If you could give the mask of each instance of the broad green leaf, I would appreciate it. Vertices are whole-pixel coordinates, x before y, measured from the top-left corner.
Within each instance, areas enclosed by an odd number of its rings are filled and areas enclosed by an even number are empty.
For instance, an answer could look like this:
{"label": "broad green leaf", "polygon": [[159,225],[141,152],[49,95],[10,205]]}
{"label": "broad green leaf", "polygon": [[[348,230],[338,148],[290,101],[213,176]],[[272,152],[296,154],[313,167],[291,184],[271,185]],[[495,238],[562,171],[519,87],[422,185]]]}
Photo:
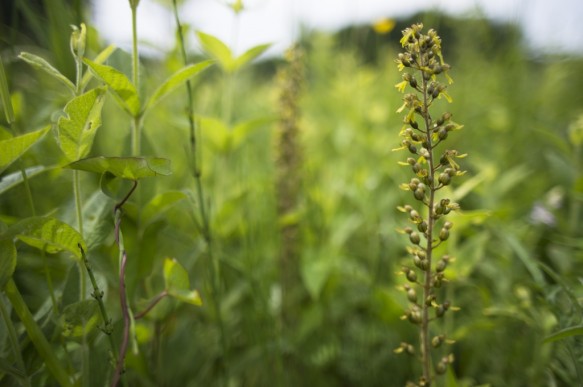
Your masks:
{"label": "broad green leaf", "polygon": [[7,123],[14,123],[14,113],[6,76],[4,69],[4,65],[0,56],[0,99],[4,108]]}
{"label": "broad green leaf", "polygon": [[233,57],[232,53],[228,46],[220,40],[214,36],[198,31],[197,35],[201,43],[204,50],[217,60],[219,64],[224,70],[228,72],[232,72],[235,63]]}
{"label": "broad green leaf", "polygon": [[202,306],[202,300],[198,291],[196,290],[175,290],[169,292],[169,296],[170,295],[180,301],[194,305],[198,306]]}
{"label": "broad green leaf", "polygon": [[177,191],[169,191],[160,194],[154,197],[144,208],[142,212],[142,223],[146,225],[157,219],[160,216],[170,207],[176,203],[188,197],[185,193]]}
{"label": "broad green leaf", "polygon": [[202,62],[185,67],[175,73],[163,83],[158,88],[153,94],[150,99],[146,104],[145,111],[154,106],[162,99],[192,77],[196,75],[211,65],[213,61],[204,61]]}
{"label": "broad green leaf", "polygon": [[59,319],[59,324],[61,328],[61,334],[66,337],[73,338],[80,338],[85,336],[95,328],[99,320],[98,307],[98,303],[92,298],[72,304],[68,305],[63,309]]}
{"label": "broad green leaf", "polygon": [[17,253],[16,249],[12,240],[0,240],[0,290],[3,290],[6,284],[13,274],[16,266],[16,261]]}
{"label": "broad green leaf", "polygon": [[74,94],[76,89],[74,84],[70,80],[51,65],[47,61],[40,57],[30,53],[26,52],[22,52],[18,57],[34,67],[43,71],[58,80],[62,83]]}
{"label": "broad green leaf", "polygon": [[100,184],[101,192],[110,198],[116,201],[122,200],[132,189],[133,184],[134,186],[134,181],[118,177],[109,172],[107,172],[101,175]]}
{"label": "broad green leaf", "polygon": [[165,285],[166,290],[171,293],[175,291],[189,290],[190,286],[190,282],[188,276],[188,274],[184,268],[176,259],[172,258],[165,258],[163,270]]}
{"label": "broad green leaf", "polygon": [[[18,171],[5,176],[0,179],[0,195],[14,187],[23,182],[23,176],[21,171]],[[30,178],[47,171],[54,169],[55,167],[36,166],[25,169],[24,172],[28,178]]]}
{"label": "broad green leaf", "polygon": [[272,44],[263,44],[251,48],[241,55],[235,59],[232,71],[236,71],[266,51]]}
{"label": "broad green leaf", "polygon": [[58,121],[58,134],[59,144],[67,159],[71,161],[75,161],[84,157],[90,152],[97,129],[101,126],[101,112],[105,99],[105,88],[96,88],[88,92],[75,98],[68,102],[64,109],[67,117],[61,116]]}
{"label": "broad green leaf", "polygon": [[150,157],[107,157],[100,156],[79,160],[66,166],[68,168],[103,174],[108,172],[117,177],[132,180],[136,180],[147,177],[151,177],[159,175],[171,175],[171,169],[170,160],[164,158]]}
{"label": "broad green leaf", "polygon": [[176,259],[166,258],[164,262],[164,269],[163,267],[165,286],[169,295],[181,301],[195,305],[202,305],[202,300],[197,290],[190,290],[190,283],[187,272],[181,264]]}
{"label": "broad green leaf", "polygon": [[42,129],[6,140],[0,141],[0,173],[4,171],[7,167],[25,153],[28,149],[45,135],[50,129],[50,125]]}
{"label": "broad green leaf", "polygon": [[564,329],[558,332],[552,334],[546,337],[543,342],[548,343],[564,339],[573,336],[579,336],[583,335],[583,325],[578,325],[580,326],[575,326]]}
{"label": "broad green leaf", "polygon": [[140,103],[138,94],[135,87],[132,82],[128,79],[126,75],[113,67],[96,63],[85,58],[84,61],[97,78],[104,82],[110,89],[118,102],[131,116],[135,117],[140,114]]}
{"label": "broad green leaf", "polygon": [[82,258],[79,247],[80,244],[86,252],[87,247],[82,237],[77,231],[67,224],[57,219],[49,217],[29,217],[11,226],[3,235],[1,239],[10,239],[14,237],[31,246],[45,251],[49,253],[56,253],[62,251],[70,252],[76,258],[80,260]]}
{"label": "broad green leaf", "polygon": [[111,213],[115,203],[100,191],[96,191],[88,200],[84,201],[83,210],[83,218],[84,238],[90,251],[94,247],[101,245],[112,232],[113,228],[111,217]]}
{"label": "broad green leaf", "polygon": [[[115,45],[111,44],[102,51],[94,58],[93,63],[100,64],[104,63],[115,51],[117,48]],[[81,84],[81,88],[83,91],[90,81],[92,77],[92,72],[85,72],[82,79]]]}

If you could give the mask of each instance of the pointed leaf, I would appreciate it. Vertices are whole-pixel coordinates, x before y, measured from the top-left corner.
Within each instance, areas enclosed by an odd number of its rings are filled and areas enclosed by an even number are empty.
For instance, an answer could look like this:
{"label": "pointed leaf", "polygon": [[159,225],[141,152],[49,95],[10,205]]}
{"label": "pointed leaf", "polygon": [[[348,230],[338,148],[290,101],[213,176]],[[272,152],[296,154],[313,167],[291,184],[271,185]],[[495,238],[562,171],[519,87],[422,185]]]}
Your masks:
{"label": "pointed leaf", "polygon": [[4,289],[5,285],[12,276],[15,270],[17,253],[16,249],[12,240],[0,240],[0,291]]}
{"label": "pointed leaf", "polygon": [[197,290],[175,290],[170,292],[169,291],[169,295],[173,297],[182,302],[188,303],[193,305],[200,306],[202,305],[202,298]]}
{"label": "pointed leaf", "polygon": [[154,93],[146,105],[145,110],[155,106],[158,102],[185,82],[190,78],[194,76],[211,65],[212,61],[209,60],[188,66],[176,72],[162,84],[158,88]]}
{"label": "pointed leaf", "polygon": [[22,52],[18,57],[34,67],[43,71],[58,80],[62,83],[74,94],[76,89],[74,84],[66,77],[55,68],[42,58],[33,54],[26,52]]}
{"label": "pointed leaf", "polygon": [[201,43],[204,50],[213,57],[218,60],[220,66],[227,72],[231,72],[233,67],[235,63],[233,59],[233,56],[231,51],[226,44],[214,36],[198,31],[197,35]]}
{"label": "pointed leaf", "polygon": [[235,71],[246,65],[248,63],[266,51],[272,44],[264,44],[253,47],[235,59],[233,69],[231,70]]}
{"label": "pointed leaf", "polygon": [[131,116],[135,117],[139,115],[140,111],[140,103],[138,94],[135,87],[125,74],[110,66],[99,64],[86,59],[83,59],[95,76],[109,86],[110,89],[118,102]]}
{"label": "pointed leaf", "polygon": [[50,253],[56,253],[62,251],[67,251],[73,254],[76,259],[82,259],[78,245],[80,244],[87,251],[87,246],[79,233],[69,225],[57,219],[49,217],[31,217],[23,220],[13,225],[3,234],[2,239],[11,239],[15,237],[27,244]]}
{"label": "pointed leaf", "polygon": [[96,191],[88,200],[84,201],[83,210],[83,218],[84,238],[90,250],[94,247],[98,246],[104,242],[108,236],[112,233],[113,229],[111,218],[111,212],[115,202],[99,191]]}
{"label": "pointed leaf", "polygon": [[544,339],[544,343],[547,343],[556,341],[564,339],[568,337],[575,336],[582,336],[583,334],[583,325],[578,325],[580,326],[575,326],[564,329],[558,332],[552,334],[548,336]]}
{"label": "pointed leaf", "polygon": [[50,129],[50,125],[37,131],[11,138],[6,140],[0,141],[0,173],[4,171],[8,166],[19,158],[23,154],[34,144],[44,136]]}
{"label": "pointed leaf", "polygon": [[60,117],[58,121],[58,134],[59,144],[66,157],[71,161],[75,161],[84,157],[90,152],[97,129],[101,126],[101,112],[105,98],[105,88],[96,88],[69,101],[64,109],[68,117]]}
{"label": "pointed leaf", "polygon": [[[93,63],[100,64],[104,63],[115,51],[117,48],[115,45],[111,44],[102,51],[94,58]],[[88,70],[83,76],[81,83],[81,88],[83,91],[90,81],[92,77],[92,73]]]}
{"label": "pointed leaf", "polygon": [[188,274],[184,268],[176,259],[172,258],[165,258],[163,270],[166,290],[170,293],[177,290],[189,290],[190,286],[190,282],[188,276]]}
{"label": "pointed leaf", "polygon": [[[0,179],[0,195],[14,187],[23,182],[23,176],[21,171],[18,171],[5,176]],[[55,167],[36,166],[25,169],[24,172],[28,178],[30,178],[47,171],[54,169]]]}
{"label": "pointed leaf", "polygon": [[80,160],[67,165],[66,168],[81,170],[102,174],[108,172],[117,177],[132,180],[137,180],[146,177],[151,177],[159,175],[171,175],[171,169],[170,160],[164,158],[150,157],[106,157],[100,156]]}
{"label": "pointed leaf", "polygon": [[188,197],[185,193],[177,191],[169,191],[160,194],[154,197],[144,208],[142,212],[142,223],[146,225],[157,219],[157,218],[163,214],[163,212],[176,203]]}

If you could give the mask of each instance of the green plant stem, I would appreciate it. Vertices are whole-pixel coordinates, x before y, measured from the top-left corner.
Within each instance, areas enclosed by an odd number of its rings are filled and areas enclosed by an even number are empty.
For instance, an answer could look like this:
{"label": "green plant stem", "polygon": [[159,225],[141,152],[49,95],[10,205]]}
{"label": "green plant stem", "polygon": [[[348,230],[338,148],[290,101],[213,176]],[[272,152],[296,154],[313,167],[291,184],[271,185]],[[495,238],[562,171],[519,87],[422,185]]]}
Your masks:
{"label": "green plant stem", "polygon": [[427,204],[428,210],[428,221],[426,253],[426,258],[428,262],[428,267],[424,274],[422,308],[421,339],[421,347],[423,370],[423,376],[427,382],[427,386],[431,386],[431,371],[430,338],[429,325],[430,321],[429,312],[430,306],[424,301],[429,299],[431,292],[432,261],[433,243],[433,232],[435,220],[432,214],[432,209],[434,208],[436,187],[435,184],[435,173],[433,147],[430,124],[428,92],[428,84],[424,77],[422,77],[423,81],[422,85],[423,101],[423,116],[426,133],[427,149],[430,156],[428,160],[429,167],[428,169],[430,185],[429,199]]}
{"label": "green plant stem", "polygon": [[[190,132],[190,146],[193,174],[195,181],[196,191],[200,221],[196,221],[197,217],[195,216],[195,220],[200,226],[201,231],[207,247],[207,251],[210,263],[209,270],[212,295],[211,296],[211,301],[215,314],[220,333],[220,339],[223,355],[222,359],[223,385],[227,385],[229,377],[228,356],[228,345],[225,326],[222,318],[220,292],[220,269],[218,260],[214,253],[212,235],[210,224],[209,216],[206,209],[204,191],[202,181],[202,175],[198,160],[197,149],[196,128],[194,120],[192,86],[190,80],[186,84],[188,101],[187,106],[187,110]],[[173,8],[175,20],[177,25],[179,44],[184,64],[187,65],[187,59],[182,28],[178,14],[176,0],[173,0]]]}
{"label": "green plant stem", "polygon": [[93,270],[89,262],[85,252],[80,244],[78,246],[82,255],[82,260],[90,279],[90,281],[94,290],[92,296],[98,303],[99,308],[103,323],[102,331],[108,336],[109,346],[110,344],[111,356],[117,364],[117,351],[115,343],[112,335],[113,329],[112,322],[108,315],[103,299],[104,292],[100,290],[93,272]]}
{"label": "green plant stem", "polygon": [[0,296],[0,313],[2,317],[7,328],[8,338],[13,351],[14,357],[17,365],[24,375],[22,378],[22,385],[25,387],[31,386],[29,377],[27,372],[25,366],[16,330],[10,318],[10,316],[4,304],[3,298]]}
{"label": "green plant stem", "polygon": [[73,385],[66,370],[62,367],[61,362],[55,355],[49,343],[38,325],[35,321],[33,316],[28,308],[13,279],[10,279],[6,285],[5,292],[12,305],[15,312],[19,317],[23,324],[28,335],[39,354],[43,359],[49,371],[61,386],[68,387]]}

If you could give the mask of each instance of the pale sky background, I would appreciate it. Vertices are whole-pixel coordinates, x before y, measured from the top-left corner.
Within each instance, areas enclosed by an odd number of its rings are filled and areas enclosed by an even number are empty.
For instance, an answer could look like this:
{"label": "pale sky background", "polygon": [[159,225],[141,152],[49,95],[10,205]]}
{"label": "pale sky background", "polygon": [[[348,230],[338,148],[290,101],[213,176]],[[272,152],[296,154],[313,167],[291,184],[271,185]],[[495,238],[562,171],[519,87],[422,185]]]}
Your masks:
{"label": "pale sky background", "polygon": [[[490,18],[515,22],[521,26],[531,47],[551,51],[583,53],[583,0],[244,0],[245,10],[236,18],[226,3],[235,0],[186,0],[180,9],[181,22],[189,24],[195,29],[217,36],[238,53],[260,43],[273,43],[270,54],[279,54],[293,42],[302,24],[312,29],[333,31],[351,24],[371,24],[383,17],[394,17],[407,16],[424,9],[438,9],[457,15],[467,14],[478,9]],[[140,41],[149,45],[155,52],[162,53],[173,46],[175,28],[174,19],[169,7],[171,0],[141,0],[138,10],[138,33]],[[104,39],[123,48],[131,47],[131,14],[128,0],[97,0],[93,5],[94,22]],[[190,36],[190,41],[195,42],[194,36]]]}

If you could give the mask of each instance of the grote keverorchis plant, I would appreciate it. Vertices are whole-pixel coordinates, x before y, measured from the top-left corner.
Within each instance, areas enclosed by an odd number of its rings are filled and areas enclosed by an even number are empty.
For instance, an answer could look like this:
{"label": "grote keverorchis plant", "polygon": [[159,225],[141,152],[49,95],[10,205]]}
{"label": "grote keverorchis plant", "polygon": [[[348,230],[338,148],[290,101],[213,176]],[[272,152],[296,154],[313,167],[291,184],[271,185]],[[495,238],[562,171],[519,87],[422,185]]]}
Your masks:
{"label": "grote keverorchis plant", "polygon": [[[452,259],[449,255],[435,256],[436,249],[449,238],[453,224],[444,218],[452,211],[459,209],[459,205],[443,195],[438,195],[439,191],[448,186],[454,178],[464,174],[454,159],[466,156],[453,149],[447,149],[444,145],[451,131],[458,130],[463,126],[452,121],[451,112],[433,113],[434,103],[442,97],[451,103],[451,97],[446,93],[447,86],[439,80],[444,76],[451,85],[452,79],[446,74],[451,67],[443,60],[440,36],[432,29],[423,35],[423,24],[415,24],[403,31],[403,36],[400,42],[405,51],[399,54],[397,60],[399,71],[403,71],[403,81],[396,85],[399,91],[412,90],[403,97],[404,102],[397,112],[405,112],[404,123],[399,135],[403,138],[400,149],[412,154],[402,164],[411,167],[414,175],[408,183],[402,184],[401,188],[412,192],[416,204],[399,207],[400,211],[407,213],[413,226],[406,226],[403,231],[407,234],[411,243],[407,250],[411,258],[410,263],[403,266],[402,271],[408,282],[403,287],[410,305],[403,318],[418,327],[420,336],[418,348],[423,372],[416,382],[407,382],[408,386],[430,386],[437,375],[444,374],[454,358],[452,353],[444,353],[436,362],[433,358],[432,351],[452,342],[445,333],[432,328],[431,323],[443,317],[447,312],[455,309],[449,301],[438,298],[438,291],[446,280],[444,271]],[[404,342],[394,351],[417,356],[417,351],[414,345]]]}

